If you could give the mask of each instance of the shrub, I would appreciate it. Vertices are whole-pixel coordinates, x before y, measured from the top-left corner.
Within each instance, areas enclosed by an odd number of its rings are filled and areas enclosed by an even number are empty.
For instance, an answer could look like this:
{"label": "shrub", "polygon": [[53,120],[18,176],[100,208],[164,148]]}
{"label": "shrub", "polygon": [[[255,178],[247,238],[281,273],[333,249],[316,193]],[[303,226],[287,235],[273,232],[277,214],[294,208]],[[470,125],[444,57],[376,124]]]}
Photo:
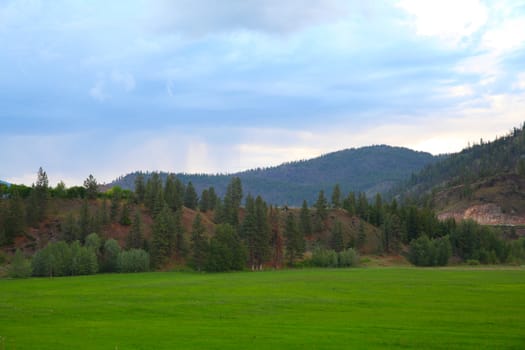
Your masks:
{"label": "shrub", "polygon": [[132,249],[130,250],[121,252],[118,256],[118,271],[126,273],[127,272],[145,272],[149,270],[150,263],[150,259],[149,254],[145,251],[141,249]]}
{"label": "shrub", "polygon": [[8,276],[12,278],[26,278],[31,276],[31,266],[28,260],[26,259],[21,251],[17,249],[14,256],[8,269]]}

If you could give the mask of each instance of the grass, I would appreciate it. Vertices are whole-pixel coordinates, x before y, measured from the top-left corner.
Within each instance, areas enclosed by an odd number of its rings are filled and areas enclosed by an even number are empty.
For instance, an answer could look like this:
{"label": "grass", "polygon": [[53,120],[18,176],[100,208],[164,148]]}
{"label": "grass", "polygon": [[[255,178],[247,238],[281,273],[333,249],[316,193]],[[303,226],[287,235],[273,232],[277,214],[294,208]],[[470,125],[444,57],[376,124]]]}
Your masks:
{"label": "grass", "polygon": [[525,349],[525,269],[505,269],[485,270],[474,268],[423,269],[409,268],[362,268],[358,269],[312,269],[254,273],[249,272],[220,274],[171,273],[119,274],[47,279],[0,280],[0,350],[15,349],[232,349],[275,349],[521,349]]}

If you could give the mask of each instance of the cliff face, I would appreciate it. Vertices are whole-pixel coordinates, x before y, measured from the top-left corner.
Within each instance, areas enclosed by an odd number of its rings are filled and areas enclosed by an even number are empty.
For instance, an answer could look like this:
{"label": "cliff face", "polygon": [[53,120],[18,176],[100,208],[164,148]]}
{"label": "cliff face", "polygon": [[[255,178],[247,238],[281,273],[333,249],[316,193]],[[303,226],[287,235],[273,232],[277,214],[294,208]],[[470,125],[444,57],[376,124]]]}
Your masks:
{"label": "cliff face", "polygon": [[461,211],[449,211],[440,213],[438,217],[441,221],[449,218],[453,218],[457,220],[471,219],[481,224],[488,225],[525,225],[525,217],[520,215],[503,213],[502,208],[494,203],[489,203],[487,204],[475,205]]}

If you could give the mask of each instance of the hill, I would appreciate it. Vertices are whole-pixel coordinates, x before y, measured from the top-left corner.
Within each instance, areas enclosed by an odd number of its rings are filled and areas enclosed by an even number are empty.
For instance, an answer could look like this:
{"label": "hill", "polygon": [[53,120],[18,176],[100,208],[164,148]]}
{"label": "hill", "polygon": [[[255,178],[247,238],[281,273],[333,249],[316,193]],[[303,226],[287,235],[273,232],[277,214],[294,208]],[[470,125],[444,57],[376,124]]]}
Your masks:
{"label": "hill", "polygon": [[3,185],[10,186],[10,183],[6,182],[7,181],[0,180],[0,185]]}
{"label": "hill", "polygon": [[[370,196],[379,193],[384,193],[427,165],[435,162],[438,158],[424,152],[418,152],[405,148],[381,145],[349,149],[327,154],[313,159],[286,163],[275,167],[261,168],[225,175],[187,174],[175,174],[184,183],[192,182],[198,193],[211,186],[215,187],[219,195],[225,195],[221,192],[226,188],[232,177],[239,177],[242,181],[244,192],[262,196],[264,200],[273,204],[299,206],[305,198],[309,203],[313,203],[317,197],[319,190],[324,190],[329,196],[335,184],[339,184],[343,193],[352,191],[359,192],[365,192]],[[108,185],[108,189],[117,185],[125,189],[133,189],[135,178],[141,172],[135,172],[119,178]],[[168,173],[161,173],[161,178],[165,179]],[[146,177],[150,174],[145,172]]]}
{"label": "hill", "polygon": [[428,165],[418,173],[414,174],[406,184],[396,189],[395,193],[398,197],[414,201],[418,204],[429,206],[436,210],[441,218],[453,217],[457,219],[474,219],[480,223],[497,225],[501,224],[518,225],[525,225],[525,129],[514,128],[508,135],[499,138],[492,142],[483,141],[437,162]]}

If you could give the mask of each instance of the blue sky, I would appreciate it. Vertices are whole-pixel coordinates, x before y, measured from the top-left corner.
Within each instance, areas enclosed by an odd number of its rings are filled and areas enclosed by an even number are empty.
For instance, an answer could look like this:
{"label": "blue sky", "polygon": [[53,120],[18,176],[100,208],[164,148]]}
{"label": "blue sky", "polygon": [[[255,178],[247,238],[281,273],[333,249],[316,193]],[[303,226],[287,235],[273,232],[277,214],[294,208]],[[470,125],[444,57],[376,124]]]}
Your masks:
{"label": "blue sky", "polygon": [[391,144],[436,153],[458,151],[470,142],[493,139],[524,123],[525,108],[525,5],[524,1],[439,0],[357,1],[349,0],[268,0],[74,1],[0,1],[0,179],[31,185],[40,165],[48,172],[52,185],[61,179],[68,185],[80,184],[91,173],[102,183],[133,170],[163,170],[177,172],[229,172],[314,157],[327,152],[373,144]]}

